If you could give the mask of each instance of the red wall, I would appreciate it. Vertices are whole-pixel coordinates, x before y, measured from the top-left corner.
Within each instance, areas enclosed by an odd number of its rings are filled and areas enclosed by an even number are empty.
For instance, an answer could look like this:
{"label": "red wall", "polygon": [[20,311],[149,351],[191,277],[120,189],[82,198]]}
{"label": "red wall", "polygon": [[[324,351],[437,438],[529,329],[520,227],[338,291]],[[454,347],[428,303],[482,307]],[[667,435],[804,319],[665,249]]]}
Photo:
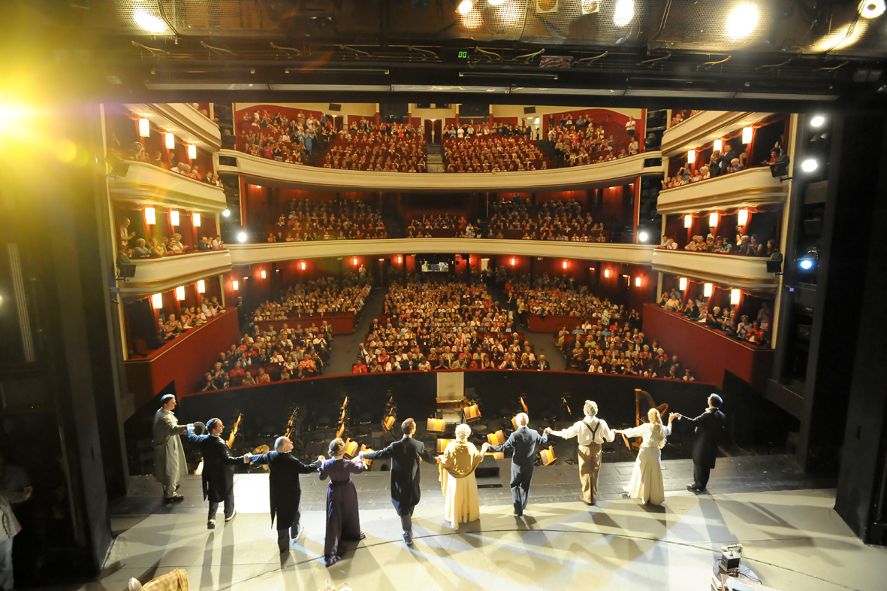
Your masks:
{"label": "red wall", "polygon": [[239,341],[240,335],[236,310],[229,309],[206,324],[193,330],[159,349],[148,358],[143,360],[129,361],[125,363],[128,387],[134,394],[135,403],[137,407],[147,403],[171,382],[175,383],[176,394],[180,396],[194,391],[205,373],[211,368],[219,353]]}
{"label": "red wall", "polygon": [[649,339],[655,338],[660,342],[665,350],[678,355],[684,366],[692,368],[695,373],[697,380],[723,387],[725,371],[729,371],[757,388],[763,388],[772,366],[773,350],[748,346],[725,335],[706,328],[677,314],[666,311],[654,304],[646,304],[643,311],[643,329]]}

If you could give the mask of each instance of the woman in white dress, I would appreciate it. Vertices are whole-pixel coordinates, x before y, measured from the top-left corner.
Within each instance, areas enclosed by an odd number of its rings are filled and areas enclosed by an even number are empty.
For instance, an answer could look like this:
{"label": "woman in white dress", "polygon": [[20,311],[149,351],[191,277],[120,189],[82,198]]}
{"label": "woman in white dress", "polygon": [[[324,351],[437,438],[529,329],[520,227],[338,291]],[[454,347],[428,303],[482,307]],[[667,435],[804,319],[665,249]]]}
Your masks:
{"label": "woman in white dress", "polygon": [[642,437],[642,441],[626,493],[628,497],[639,499],[650,505],[660,505],[664,502],[665,496],[661,465],[661,449],[665,446],[666,438],[672,433],[672,423],[676,416],[673,412],[669,414],[667,427],[663,425],[659,411],[652,407],[648,412],[648,422],[634,428],[617,430],[613,433],[622,434],[629,438]]}
{"label": "woman in white dress", "polygon": [[480,452],[468,439],[472,429],[466,424],[459,424],[455,430],[456,439],[448,444],[443,454],[440,458],[439,473],[444,500],[445,519],[454,528],[458,528],[459,523],[474,521],[479,519],[479,498],[475,470],[480,463],[488,445],[484,443]]}

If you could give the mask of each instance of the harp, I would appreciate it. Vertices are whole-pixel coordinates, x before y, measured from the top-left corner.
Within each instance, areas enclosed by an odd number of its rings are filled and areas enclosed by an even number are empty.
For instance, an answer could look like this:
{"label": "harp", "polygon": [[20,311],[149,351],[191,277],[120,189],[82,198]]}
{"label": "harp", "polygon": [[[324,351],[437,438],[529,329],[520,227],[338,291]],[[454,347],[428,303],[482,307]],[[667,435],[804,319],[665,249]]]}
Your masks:
{"label": "harp", "polygon": [[243,413],[239,413],[229,434],[229,436],[226,442],[229,448],[233,449],[234,444],[242,421]]}
{"label": "harp", "polygon": [[346,395],[341,406],[338,424],[337,432],[336,434],[337,438],[341,438],[345,431],[345,425],[347,416],[348,402],[348,396]]}
{"label": "harp", "polygon": [[298,417],[300,413],[300,407],[295,407],[292,412],[287,422],[286,428],[283,435],[292,440],[296,428]]}
{"label": "harp", "polygon": [[[523,396],[520,396],[519,399],[520,412],[527,414],[529,414],[528,406],[525,401]],[[514,430],[518,430],[518,426],[514,416],[512,418],[512,425]]]}
{"label": "harp", "polygon": [[389,394],[386,404],[386,412],[381,422],[381,426],[386,433],[393,429],[396,422],[397,408],[395,403],[393,394]]}
{"label": "harp", "polygon": [[[659,411],[660,415],[664,415],[668,411],[669,407],[668,403],[662,403],[657,405],[650,393],[641,389],[634,389],[635,399],[635,427],[647,422],[647,413],[651,408],[655,408]],[[640,448],[640,441],[631,442],[623,433],[622,437],[627,449]]]}

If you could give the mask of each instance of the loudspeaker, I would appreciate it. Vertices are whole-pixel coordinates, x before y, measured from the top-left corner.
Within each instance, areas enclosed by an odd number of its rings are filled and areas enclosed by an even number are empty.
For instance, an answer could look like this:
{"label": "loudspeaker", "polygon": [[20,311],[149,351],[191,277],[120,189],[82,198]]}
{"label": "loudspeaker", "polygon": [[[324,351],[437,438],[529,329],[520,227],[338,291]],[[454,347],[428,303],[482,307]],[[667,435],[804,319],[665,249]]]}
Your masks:
{"label": "loudspeaker", "polygon": [[341,104],[330,103],[328,106],[328,110],[337,112],[341,111]]}
{"label": "loudspeaker", "polygon": [[524,114],[532,114],[536,113],[536,107],[534,106],[528,106],[523,109]]}

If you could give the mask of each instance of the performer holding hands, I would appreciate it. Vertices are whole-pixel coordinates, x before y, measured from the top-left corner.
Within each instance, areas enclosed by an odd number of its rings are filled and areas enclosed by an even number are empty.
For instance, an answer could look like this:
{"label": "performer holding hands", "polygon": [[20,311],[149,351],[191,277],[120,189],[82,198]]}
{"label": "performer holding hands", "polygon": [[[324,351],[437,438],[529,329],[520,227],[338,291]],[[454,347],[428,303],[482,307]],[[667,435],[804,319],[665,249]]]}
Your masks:
{"label": "performer holding hands", "polygon": [[202,454],[204,465],[202,473],[202,481],[203,497],[209,501],[209,507],[207,529],[214,530],[216,525],[215,518],[219,504],[224,501],[224,510],[225,522],[231,521],[236,515],[233,486],[234,465],[240,462],[249,463],[250,459],[249,454],[237,457],[232,456],[229,448],[225,440],[220,437],[225,427],[220,418],[213,418],[206,422],[208,433],[200,435],[195,433],[193,425],[188,425],[187,432],[189,441],[198,445]]}
{"label": "performer holding hands", "polygon": [[629,498],[636,498],[652,505],[661,505],[664,501],[665,496],[661,465],[661,451],[672,431],[672,423],[677,417],[676,413],[670,413],[668,420],[668,426],[663,426],[659,411],[655,408],[651,408],[648,412],[648,422],[634,428],[612,431],[617,434],[623,434],[628,437],[639,437],[643,438],[628,487],[623,495]]}
{"label": "performer holding hands", "polygon": [[595,401],[586,400],[583,407],[584,418],[576,423],[568,429],[559,431],[548,428],[544,431],[546,435],[552,435],[566,439],[577,437],[578,445],[578,461],[582,500],[589,505],[594,505],[596,501],[597,487],[601,464],[603,442],[613,442],[616,433],[610,429],[606,421],[597,417],[598,407]]}
{"label": "performer holding hands", "polygon": [[455,440],[449,443],[440,459],[439,474],[444,500],[444,509],[445,519],[456,529],[461,522],[470,522],[479,519],[479,497],[475,471],[489,447],[489,443],[484,443],[480,451],[468,439],[472,429],[466,424],[458,424],[455,429]]}

